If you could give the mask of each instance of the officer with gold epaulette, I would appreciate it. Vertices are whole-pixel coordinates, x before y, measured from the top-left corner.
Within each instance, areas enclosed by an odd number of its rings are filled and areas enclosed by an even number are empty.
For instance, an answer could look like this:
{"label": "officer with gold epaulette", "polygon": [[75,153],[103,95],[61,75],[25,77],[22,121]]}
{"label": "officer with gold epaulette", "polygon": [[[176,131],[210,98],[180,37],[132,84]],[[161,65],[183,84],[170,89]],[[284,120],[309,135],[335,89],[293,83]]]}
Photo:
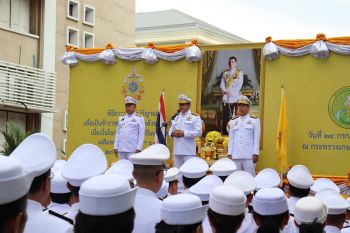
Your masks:
{"label": "officer with gold epaulette", "polygon": [[260,120],[257,118],[249,116],[249,110],[252,103],[246,96],[240,96],[238,103],[238,116],[230,122],[229,138],[228,151],[228,158],[233,159],[237,166],[237,170],[241,170],[246,171],[255,176],[255,164],[258,160],[259,153],[260,135]]}
{"label": "officer with gold epaulette", "polygon": [[174,153],[174,163],[175,167],[180,168],[182,164],[190,158],[196,156],[196,137],[201,136],[202,132],[202,121],[200,117],[196,114],[192,113],[190,109],[192,100],[183,94],[178,95],[179,113],[172,121],[172,124],[168,134],[174,139],[173,155]]}
{"label": "officer with gold epaulette", "polygon": [[126,114],[120,117],[119,118],[118,125],[116,131],[114,147],[114,153],[119,156],[119,159],[129,159],[129,156],[142,150],[144,140],[145,128],[145,124],[143,116],[135,113],[136,107],[138,101],[129,95],[124,98],[125,108]]}

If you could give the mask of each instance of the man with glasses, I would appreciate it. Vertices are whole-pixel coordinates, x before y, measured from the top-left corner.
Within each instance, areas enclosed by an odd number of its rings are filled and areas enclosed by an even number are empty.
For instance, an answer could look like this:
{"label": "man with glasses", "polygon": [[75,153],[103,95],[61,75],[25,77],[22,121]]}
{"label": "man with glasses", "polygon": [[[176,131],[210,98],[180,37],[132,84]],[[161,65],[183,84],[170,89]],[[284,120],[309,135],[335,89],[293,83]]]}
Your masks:
{"label": "man with glasses", "polygon": [[136,214],[133,233],[155,233],[155,224],[160,221],[160,215],[161,201],[156,196],[156,194],[160,189],[162,185],[164,177],[164,172],[166,169],[164,162],[169,159],[170,153],[167,147],[161,144],[155,144],[150,146],[141,152],[130,156],[130,160],[134,166],[133,175],[136,180],[139,187],[136,195],[134,207]]}

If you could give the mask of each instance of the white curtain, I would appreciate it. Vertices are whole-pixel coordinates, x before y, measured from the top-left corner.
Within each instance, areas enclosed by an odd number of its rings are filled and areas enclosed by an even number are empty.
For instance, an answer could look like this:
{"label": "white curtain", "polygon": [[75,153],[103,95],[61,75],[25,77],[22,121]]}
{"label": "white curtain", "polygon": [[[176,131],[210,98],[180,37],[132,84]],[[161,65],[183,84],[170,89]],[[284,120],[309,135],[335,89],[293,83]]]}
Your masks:
{"label": "white curtain", "polygon": [[0,27],[9,28],[10,26],[10,0],[0,0]]}
{"label": "white curtain", "polygon": [[11,29],[18,31],[23,32],[29,33],[29,6],[30,0],[11,0]]}

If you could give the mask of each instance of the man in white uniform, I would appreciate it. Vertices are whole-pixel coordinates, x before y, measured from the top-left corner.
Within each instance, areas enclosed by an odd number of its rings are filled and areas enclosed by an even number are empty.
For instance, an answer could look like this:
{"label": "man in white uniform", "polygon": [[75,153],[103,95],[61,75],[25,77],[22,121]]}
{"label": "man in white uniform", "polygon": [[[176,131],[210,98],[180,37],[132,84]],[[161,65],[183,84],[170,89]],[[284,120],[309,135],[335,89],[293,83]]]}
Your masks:
{"label": "man in white uniform", "polygon": [[28,219],[24,229],[24,233],[57,233],[55,232],[69,233],[73,232],[73,225],[67,221],[65,217],[60,215],[55,215],[55,216],[43,211],[44,207],[43,206],[44,201],[49,197],[51,188],[51,169],[56,159],[56,148],[52,140],[42,134],[38,133],[29,136],[16,148],[10,156],[16,158],[22,162],[25,171],[33,171],[35,176],[28,193],[27,211]]}
{"label": "man in white uniform", "polygon": [[235,57],[230,57],[228,63],[229,69],[223,73],[221,80],[220,87],[223,93],[223,114],[222,133],[227,135],[226,126],[228,122],[232,117],[237,115],[237,103],[239,99],[240,94],[240,90],[243,84],[243,72],[239,70],[236,66],[237,58]]}
{"label": "man in white uniform", "polygon": [[130,160],[134,165],[133,175],[137,182],[139,188],[136,194],[134,207],[136,215],[133,233],[155,233],[155,226],[160,220],[161,201],[156,197],[156,193],[160,190],[163,182],[164,176],[165,161],[169,159],[170,153],[167,147],[162,144],[155,144],[150,146],[141,152],[130,156]]}
{"label": "man in white uniform", "polygon": [[128,159],[131,154],[137,153],[141,151],[143,146],[145,130],[145,124],[143,116],[135,113],[138,101],[132,97],[126,96],[124,99],[126,115],[119,117],[118,125],[117,125],[115,138],[114,149],[115,156],[119,155],[119,159]]}
{"label": "man in white uniform", "polygon": [[192,113],[190,109],[192,100],[185,95],[181,93],[178,97],[179,110],[179,114],[173,119],[169,134],[174,140],[173,155],[174,153],[174,167],[180,168],[182,164],[192,157],[195,157],[196,153],[196,137],[201,136],[202,132],[202,122],[200,117],[196,114]]}
{"label": "man in white uniform", "polygon": [[259,153],[260,135],[260,120],[257,118],[249,116],[249,110],[252,103],[246,96],[241,96],[238,103],[238,116],[230,122],[229,129],[228,158],[233,159],[237,166],[237,170],[241,170],[246,171],[255,176],[255,165],[258,160]]}

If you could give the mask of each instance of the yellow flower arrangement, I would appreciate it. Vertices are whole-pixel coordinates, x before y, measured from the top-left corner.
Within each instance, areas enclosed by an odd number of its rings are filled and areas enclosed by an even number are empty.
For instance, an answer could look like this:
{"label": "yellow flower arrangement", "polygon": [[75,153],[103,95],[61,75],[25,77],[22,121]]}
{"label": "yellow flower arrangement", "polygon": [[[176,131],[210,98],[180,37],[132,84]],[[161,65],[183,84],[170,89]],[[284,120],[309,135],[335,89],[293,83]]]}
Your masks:
{"label": "yellow flower arrangement", "polygon": [[223,141],[223,137],[222,137],[221,133],[220,133],[216,131],[211,131],[207,133],[206,137],[205,139],[207,144],[210,140],[211,142],[212,143],[216,145],[217,143],[221,143]]}

